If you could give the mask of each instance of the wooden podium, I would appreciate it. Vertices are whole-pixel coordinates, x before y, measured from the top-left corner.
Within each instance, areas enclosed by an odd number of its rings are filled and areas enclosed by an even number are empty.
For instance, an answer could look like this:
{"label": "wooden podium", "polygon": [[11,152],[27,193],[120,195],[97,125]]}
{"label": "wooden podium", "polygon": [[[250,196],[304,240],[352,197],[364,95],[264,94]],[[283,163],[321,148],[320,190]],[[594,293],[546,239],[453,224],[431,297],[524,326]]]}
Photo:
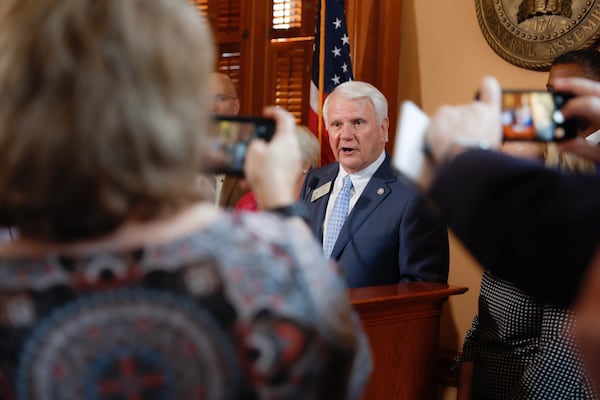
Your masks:
{"label": "wooden podium", "polygon": [[446,284],[423,282],[413,282],[398,284],[349,289],[350,300],[361,319],[370,343],[373,356],[374,367],[363,400],[433,400],[437,398],[438,382],[438,373],[440,317],[443,305],[449,296],[461,294],[467,291],[467,287],[450,286]]}

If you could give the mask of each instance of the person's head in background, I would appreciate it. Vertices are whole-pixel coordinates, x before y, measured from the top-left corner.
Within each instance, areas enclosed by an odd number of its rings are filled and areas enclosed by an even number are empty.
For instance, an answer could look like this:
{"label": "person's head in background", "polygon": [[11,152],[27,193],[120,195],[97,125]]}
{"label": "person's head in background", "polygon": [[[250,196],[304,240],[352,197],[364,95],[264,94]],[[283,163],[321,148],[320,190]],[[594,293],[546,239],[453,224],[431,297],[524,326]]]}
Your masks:
{"label": "person's head in background", "polygon": [[203,138],[198,127],[207,126],[209,113],[208,76],[214,65],[211,33],[203,18],[177,1],[117,0],[77,0],[73,1],[39,0],[0,1],[0,153],[4,155],[0,172],[0,207],[24,236],[56,242],[64,242],[107,235],[126,222],[145,221],[171,214],[196,201],[198,196],[193,184],[200,160]]}
{"label": "person's head in background", "polygon": [[[317,138],[306,126],[296,125],[294,130],[295,136],[299,145],[301,161],[301,171],[297,177],[295,184],[295,190],[296,198],[299,198],[302,187],[306,174],[313,168],[317,167],[319,162],[321,147]],[[242,196],[236,203],[234,208],[237,210],[252,211],[258,211],[259,209],[254,192],[250,191]]]}
{"label": "person's head in background", "polygon": [[567,52],[560,55],[554,59],[551,65],[546,86],[548,90],[554,91],[554,82],[556,78],[573,77],[579,77],[597,81],[600,81],[600,52],[594,49],[581,49]]}
{"label": "person's head in background", "polygon": [[304,178],[308,171],[318,166],[320,157],[320,150],[321,150],[319,142],[315,135],[306,126],[296,125],[295,131],[301,153],[302,167],[302,174],[298,177],[297,186],[297,194],[299,196]]}
{"label": "person's head in background", "polygon": [[[507,142],[502,145],[502,151],[515,156],[541,160],[547,167],[559,168],[569,172],[578,173],[595,173],[595,164],[590,160],[582,158],[574,154],[560,151],[556,143]],[[583,49],[565,52],[553,60],[548,76],[546,86],[549,91],[554,91],[554,83],[557,78],[576,77],[584,78],[600,82],[600,52],[593,49]],[[592,124],[587,124],[581,127],[580,136],[585,137],[597,131],[600,127]]]}
{"label": "person's head in background", "polygon": [[558,168],[571,173],[592,174],[596,173],[596,168],[595,163],[591,160],[583,158],[572,153],[564,152],[560,151],[559,146],[554,142],[540,142],[518,141],[505,141],[501,147],[502,152],[517,157],[539,161],[548,167],[553,168]]}
{"label": "person's head in background", "polygon": [[383,94],[372,85],[365,82],[355,81],[348,81],[339,85],[329,94],[324,103],[323,110],[324,121],[329,137],[330,146],[335,157],[347,173],[355,173],[367,167],[379,158],[385,149],[385,144],[388,140],[388,129],[389,125],[387,100]]}
{"label": "person's head in background", "polygon": [[[600,82],[600,52],[594,49],[581,49],[567,52],[560,55],[554,59],[551,65],[546,85],[547,90],[554,91],[554,83],[557,78],[577,77],[584,78]],[[583,124],[580,129],[580,136],[585,138],[600,129],[600,126],[589,124]]]}
{"label": "person's head in background", "polygon": [[237,91],[234,83],[228,75],[218,72],[211,72],[210,77],[211,107],[210,108],[212,112],[218,115],[238,115],[240,107],[240,102],[237,95]]}
{"label": "person's head in background", "polygon": [[593,161],[582,157],[572,153],[560,151],[559,146],[555,143],[552,142],[545,145],[543,154],[544,164],[549,167],[554,168],[559,168],[567,172],[573,173],[590,174],[596,174],[596,166]]}

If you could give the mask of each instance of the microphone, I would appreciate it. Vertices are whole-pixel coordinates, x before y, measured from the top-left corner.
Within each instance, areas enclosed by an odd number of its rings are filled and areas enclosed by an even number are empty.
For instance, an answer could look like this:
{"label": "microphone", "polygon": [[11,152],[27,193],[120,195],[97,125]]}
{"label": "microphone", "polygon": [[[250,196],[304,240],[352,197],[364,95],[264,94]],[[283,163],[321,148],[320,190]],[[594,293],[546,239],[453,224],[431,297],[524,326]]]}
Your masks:
{"label": "microphone", "polygon": [[319,182],[319,178],[317,177],[312,177],[308,184],[308,187],[311,191],[315,189],[317,186]]}

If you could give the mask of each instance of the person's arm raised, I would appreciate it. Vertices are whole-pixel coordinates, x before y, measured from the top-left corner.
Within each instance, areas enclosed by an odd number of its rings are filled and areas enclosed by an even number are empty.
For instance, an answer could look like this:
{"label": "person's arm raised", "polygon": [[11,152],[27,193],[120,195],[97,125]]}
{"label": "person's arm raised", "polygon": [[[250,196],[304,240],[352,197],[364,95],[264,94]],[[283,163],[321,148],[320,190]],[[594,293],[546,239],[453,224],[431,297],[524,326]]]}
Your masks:
{"label": "person's arm raised", "polygon": [[442,164],[464,150],[472,147],[485,148],[499,148],[501,141],[501,130],[500,117],[501,95],[500,87],[496,79],[491,77],[486,77],[482,80],[480,92],[480,99],[466,104],[451,106],[447,105],[440,107],[433,117],[425,136],[425,140],[436,164]]}
{"label": "person's arm raised", "polygon": [[260,209],[265,210],[280,208],[290,205],[296,201],[295,183],[301,171],[301,156],[298,142],[294,132],[295,126],[295,119],[289,112],[277,107],[267,107],[264,111],[264,116],[276,119],[276,130],[272,140],[268,143],[262,140],[253,140],[250,144],[247,154],[244,169],[245,175],[256,196],[257,203]]}

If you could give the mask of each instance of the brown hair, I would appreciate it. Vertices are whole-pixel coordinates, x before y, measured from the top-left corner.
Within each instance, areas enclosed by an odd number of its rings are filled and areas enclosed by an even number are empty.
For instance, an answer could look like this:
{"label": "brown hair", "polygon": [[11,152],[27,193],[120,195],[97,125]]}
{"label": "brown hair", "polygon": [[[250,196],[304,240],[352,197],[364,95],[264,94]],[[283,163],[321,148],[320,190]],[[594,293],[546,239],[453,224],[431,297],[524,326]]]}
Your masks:
{"label": "brown hair", "polygon": [[208,75],[213,66],[212,39],[206,24],[187,0],[1,0],[0,5],[0,191],[0,214],[27,235],[48,240],[66,241],[93,237],[109,233],[127,220],[146,220],[175,211],[195,199],[194,178],[198,164],[203,130],[208,124]]}
{"label": "brown hair", "polygon": [[585,174],[595,174],[595,165],[593,161],[584,158],[572,153],[565,152],[561,152],[557,144],[555,143],[547,143],[544,149],[544,161],[546,166],[555,168],[559,168],[570,173]]}

